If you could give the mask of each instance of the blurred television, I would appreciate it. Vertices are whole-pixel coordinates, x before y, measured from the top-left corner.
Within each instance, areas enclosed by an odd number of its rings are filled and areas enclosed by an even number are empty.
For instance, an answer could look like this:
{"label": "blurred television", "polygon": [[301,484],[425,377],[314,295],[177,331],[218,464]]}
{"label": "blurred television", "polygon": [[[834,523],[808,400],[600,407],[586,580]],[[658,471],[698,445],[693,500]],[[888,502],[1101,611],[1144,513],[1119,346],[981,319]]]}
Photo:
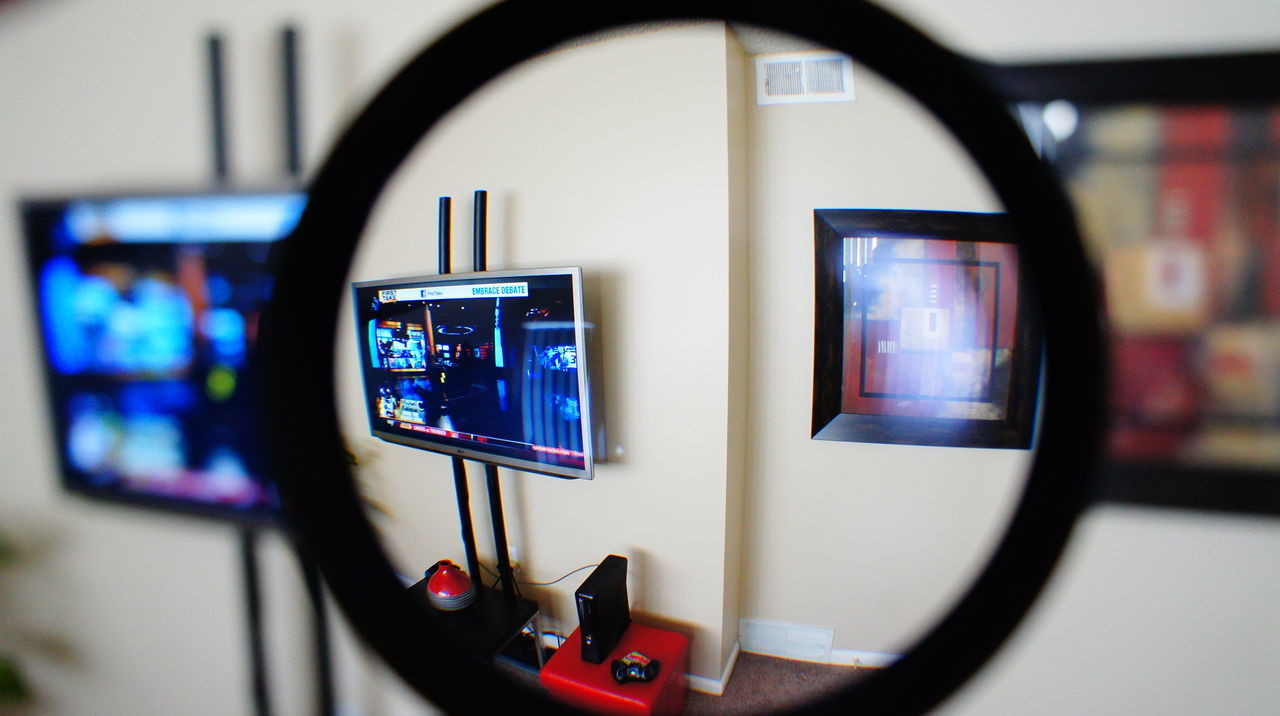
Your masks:
{"label": "blurred television", "polygon": [[580,268],[552,268],[520,271],[496,271],[357,282],[353,284],[354,309],[367,412],[372,434],[386,441],[511,468],[566,478],[592,478],[593,446]]}
{"label": "blurred television", "polygon": [[273,243],[292,232],[306,203],[306,195],[292,190],[224,193],[129,194],[28,199],[20,202],[54,438],[63,485],[70,491],[98,499],[245,522],[273,522],[280,504],[267,470],[262,411],[257,394],[259,378],[250,357],[272,284],[270,269]]}

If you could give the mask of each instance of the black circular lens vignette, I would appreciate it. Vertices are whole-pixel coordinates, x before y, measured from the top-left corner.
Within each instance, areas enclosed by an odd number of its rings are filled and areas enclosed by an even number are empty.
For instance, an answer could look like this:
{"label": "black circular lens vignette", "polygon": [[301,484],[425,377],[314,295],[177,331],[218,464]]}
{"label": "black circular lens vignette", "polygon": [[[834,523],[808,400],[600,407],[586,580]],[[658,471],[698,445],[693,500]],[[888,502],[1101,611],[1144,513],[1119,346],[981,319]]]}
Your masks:
{"label": "black circular lens vignette", "polygon": [[529,58],[573,38],[628,24],[675,20],[725,20],[783,31],[847,53],[895,84],[938,117],[977,163],[1009,214],[1045,337],[1044,407],[1031,473],[1003,539],[983,571],[950,613],[896,663],[804,708],[801,712],[920,713],[938,705],[989,659],[1027,612],[1049,576],[1081,510],[1087,505],[1103,427],[1103,343],[1096,285],[1063,190],[1032,149],[1001,98],[977,77],[971,64],[874,5],[862,2],[665,0],[590,2],[551,0],[509,0],[485,10],[428,46],[391,79],[346,130],[311,182],[307,207],[295,232],[281,244],[274,293],[261,335],[273,465],[288,522],[300,543],[316,560],[331,590],[355,630],[418,692],[449,713],[565,713],[571,709],[500,676],[486,664],[459,655],[447,636],[431,630],[420,605],[410,600],[364,513],[345,455],[337,416],[333,359],[298,361],[297,346],[329,346],[336,340],[335,317],[346,297],[348,268],[368,217],[383,188],[411,150],[439,120],[486,82]]}

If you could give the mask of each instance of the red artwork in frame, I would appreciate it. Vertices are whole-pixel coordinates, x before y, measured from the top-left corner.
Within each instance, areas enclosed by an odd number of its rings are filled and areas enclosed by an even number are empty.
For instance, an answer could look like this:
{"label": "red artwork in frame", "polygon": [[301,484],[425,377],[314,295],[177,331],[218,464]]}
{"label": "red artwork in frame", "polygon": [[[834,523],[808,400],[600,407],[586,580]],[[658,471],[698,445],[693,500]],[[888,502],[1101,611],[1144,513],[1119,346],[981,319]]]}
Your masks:
{"label": "red artwork in frame", "polygon": [[1055,167],[1076,211],[1081,235],[1103,281],[1107,334],[1109,450],[1097,484],[1097,499],[1109,502],[1280,516],[1280,261],[1280,51],[1239,52],[990,66],[982,71],[1003,90],[1037,150]]}
{"label": "red artwork in frame", "polygon": [[813,437],[823,439],[952,446],[1024,448],[1030,445],[1039,363],[1039,343],[1020,287],[1016,246],[1010,240],[1001,214],[837,209],[816,211],[817,272],[814,415]]}

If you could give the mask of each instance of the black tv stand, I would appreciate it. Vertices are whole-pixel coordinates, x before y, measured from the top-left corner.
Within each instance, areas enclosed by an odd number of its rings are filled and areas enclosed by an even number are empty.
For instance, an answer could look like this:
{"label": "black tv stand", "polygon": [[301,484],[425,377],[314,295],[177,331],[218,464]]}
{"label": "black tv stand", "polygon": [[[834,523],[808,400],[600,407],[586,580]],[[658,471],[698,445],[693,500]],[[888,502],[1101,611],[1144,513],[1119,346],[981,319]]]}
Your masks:
{"label": "black tv stand", "polygon": [[[412,597],[419,599],[435,629],[462,647],[467,655],[487,663],[492,661],[519,637],[526,627],[532,627],[537,668],[541,668],[544,661],[537,618],[539,611],[537,603],[517,595],[513,568],[510,563],[499,478],[496,465],[484,464],[501,590],[483,585],[470,510],[465,461],[455,456],[452,460],[460,524],[469,573],[477,591],[476,601],[459,611],[442,611],[431,606],[425,578],[408,588]],[[487,270],[487,191],[477,190],[474,194],[473,225],[473,266],[475,271]],[[440,197],[438,228],[438,271],[442,274],[451,273],[452,197]]]}
{"label": "black tv stand", "polygon": [[[464,650],[465,655],[484,662],[489,662],[502,653],[527,627],[532,627],[536,645],[539,633],[538,623],[539,607],[533,600],[476,583],[477,598],[471,605],[456,611],[443,611],[430,606],[426,578],[409,587],[409,594],[420,601],[434,629]],[[537,648],[538,666],[542,665],[541,650]]]}

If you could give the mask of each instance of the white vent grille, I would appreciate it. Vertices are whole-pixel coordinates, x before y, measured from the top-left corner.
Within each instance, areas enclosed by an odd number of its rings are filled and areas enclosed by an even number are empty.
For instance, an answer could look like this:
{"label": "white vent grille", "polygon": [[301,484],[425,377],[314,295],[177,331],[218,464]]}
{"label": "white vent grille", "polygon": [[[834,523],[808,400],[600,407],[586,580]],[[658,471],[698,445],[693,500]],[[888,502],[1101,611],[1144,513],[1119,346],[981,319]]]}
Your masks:
{"label": "white vent grille", "polygon": [[854,95],[851,58],[839,53],[819,51],[813,52],[780,53],[759,55],[755,57],[757,94],[757,105],[793,103],[854,101]]}

